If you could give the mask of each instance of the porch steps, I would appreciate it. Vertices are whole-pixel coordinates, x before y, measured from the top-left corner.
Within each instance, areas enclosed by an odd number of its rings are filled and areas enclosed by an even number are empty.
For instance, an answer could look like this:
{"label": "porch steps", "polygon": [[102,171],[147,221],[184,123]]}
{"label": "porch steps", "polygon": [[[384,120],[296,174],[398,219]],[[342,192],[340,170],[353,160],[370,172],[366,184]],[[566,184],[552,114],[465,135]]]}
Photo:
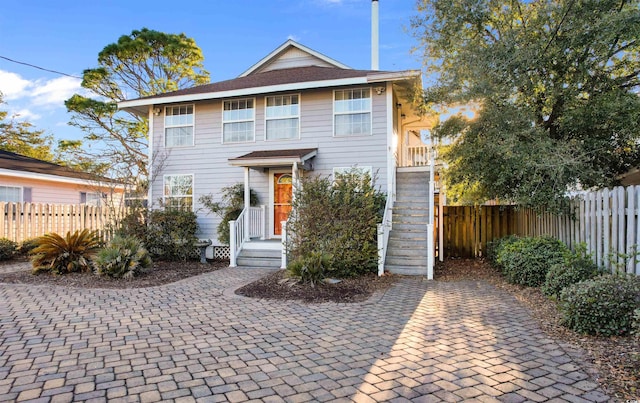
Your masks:
{"label": "porch steps", "polygon": [[385,263],[385,270],[395,274],[412,275],[427,275],[427,225],[429,217],[429,195],[428,191],[429,177],[429,171],[420,172],[396,172],[396,200],[394,204],[392,219],[393,223],[389,238]]}
{"label": "porch steps", "polygon": [[246,243],[236,259],[236,263],[238,267],[281,268],[281,242],[265,241],[263,242],[248,242]]}

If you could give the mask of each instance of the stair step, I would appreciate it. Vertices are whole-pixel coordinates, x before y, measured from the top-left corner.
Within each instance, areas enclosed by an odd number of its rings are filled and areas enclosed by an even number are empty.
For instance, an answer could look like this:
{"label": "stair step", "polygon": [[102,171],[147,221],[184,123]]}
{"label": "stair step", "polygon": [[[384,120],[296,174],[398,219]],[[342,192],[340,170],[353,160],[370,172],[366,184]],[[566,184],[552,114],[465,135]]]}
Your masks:
{"label": "stair step", "polygon": [[385,271],[395,274],[402,275],[422,275],[426,276],[428,271],[426,266],[420,266],[410,267],[399,265],[385,265]]}
{"label": "stair step", "polygon": [[280,250],[258,249],[242,249],[238,257],[257,258],[270,258],[281,259],[281,254],[282,254]]}
{"label": "stair step", "polygon": [[408,266],[406,267],[426,266],[427,259],[425,255],[425,257],[412,257],[386,256],[385,265]]}
{"label": "stair step", "polygon": [[426,248],[426,240],[416,239],[389,238],[388,245],[388,251],[395,249],[415,249]]}
{"label": "stair step", "polygon": [[394,229],[390,233],[390,239],[411,240],[411,239],[418,240],[424,240],[426,243],[427,237],[427,231],[411,231],[407,230],[399,231]]}
{"label": "stair step", "polygon": [[239,256],[236,261],[237,266],[246,267],[254,267],[277,268],[281,268],[281,259],[268,258],[262,257],[243,257]]}
{"label": "stair step", "polygon": [[401,259],[419,259],[424,263],[428,256],[428,251],[426,248],[420,249],[404,249],[392,248],[388,250],[386,256],[386,261],[391,262],[394,258]]}

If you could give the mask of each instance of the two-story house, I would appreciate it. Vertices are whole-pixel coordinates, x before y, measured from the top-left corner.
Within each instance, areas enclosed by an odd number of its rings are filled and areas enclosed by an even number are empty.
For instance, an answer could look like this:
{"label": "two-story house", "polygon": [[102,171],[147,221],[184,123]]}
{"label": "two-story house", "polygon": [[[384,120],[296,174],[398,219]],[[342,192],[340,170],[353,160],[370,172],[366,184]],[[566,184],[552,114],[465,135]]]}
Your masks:
{"label": "two-story house", "polygon": [[[429,146],[420,143],[420,129],[429,128],[433,123],[432,119],[419,116],[411,105],[411,92],[421,87],[421,71],[394,71],[356,70],[290,39],[236,78],[154,96],[120,102],[119,108],[149,117],[150,161],[163,161],[149,168],[151,181],[148,199],[150,206],[186,206],[197,212],[202,237],[217,240],[216,229],[221,219],[203,210],[197,199],[210,193],[219,197],[222,188],[241,182],[245,184],[245,212],[232,228],[231,265],[267,265],[271,256],[274,265],[279,265],[281,244],[270,240],[281,239],[290,207],[292,187],[304,175],[330,175],[353,167],[375,174],[378,185],[389,199],[383,234],[381,262],[387,270],[410,274],[427,274],[427,257],[430,247],[428,224],[432,223],[429,192],[430,161]],[[262,207],[249,207],[248,188],[257,193]]]}

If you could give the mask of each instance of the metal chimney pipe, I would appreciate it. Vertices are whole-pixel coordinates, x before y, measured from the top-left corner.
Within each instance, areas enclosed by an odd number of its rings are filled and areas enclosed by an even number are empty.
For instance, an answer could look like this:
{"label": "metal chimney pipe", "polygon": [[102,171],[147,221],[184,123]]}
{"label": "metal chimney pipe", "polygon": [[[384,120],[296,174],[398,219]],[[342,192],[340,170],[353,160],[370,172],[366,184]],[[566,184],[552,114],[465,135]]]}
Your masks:
{"label": "metal chimney pipe", "polygon": [[378,0],[372,0],[372,14],[371,37],[371,70],[379,70],[379,7]]}

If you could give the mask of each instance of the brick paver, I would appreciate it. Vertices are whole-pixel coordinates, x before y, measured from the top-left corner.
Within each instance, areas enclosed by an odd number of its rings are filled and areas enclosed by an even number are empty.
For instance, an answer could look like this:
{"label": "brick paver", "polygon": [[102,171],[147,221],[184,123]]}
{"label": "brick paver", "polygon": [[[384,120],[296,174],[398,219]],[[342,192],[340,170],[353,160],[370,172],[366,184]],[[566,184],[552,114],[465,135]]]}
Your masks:
{"label": "brick paver", "polygon": [[144,289],[112,290],[91,290],[46,286],[0,284],[0,401],[161,401],[242,401],[252,399],[268,401],[461,401],[465,400],[514,402],[527,401],[605,401],[609,398],[585,372],[581,363],[554,341],[545,336],[523,307],[509,294],[482,281],[429,282],[419,278],[403,278],[388,291],[360,304],[316,304],[248,299],[234,295],[233,290],[268,273],[260,269],[224,269],[164,286]]}

